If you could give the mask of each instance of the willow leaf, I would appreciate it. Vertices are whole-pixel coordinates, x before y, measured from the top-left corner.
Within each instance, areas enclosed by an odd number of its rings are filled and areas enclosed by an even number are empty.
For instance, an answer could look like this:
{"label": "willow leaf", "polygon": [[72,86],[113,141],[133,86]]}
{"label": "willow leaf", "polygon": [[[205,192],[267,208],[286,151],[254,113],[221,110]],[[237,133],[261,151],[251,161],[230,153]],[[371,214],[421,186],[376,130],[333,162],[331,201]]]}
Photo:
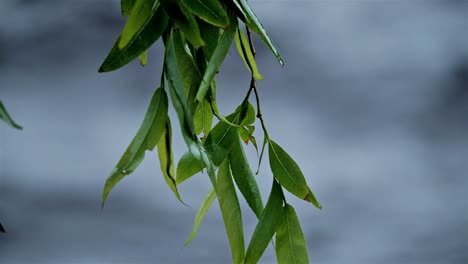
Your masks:
{"label": "willow leaf", "polygon": [[201,36],[200,29],[196,20],[192,13],[183,5],[178,2],[180,1],[168,0],[161,0],[162,4],[166,13],[171,19],[176,27],[181,30],[192,45],[196,48],[198,48],[205,45],[205,44]]}
{"label": "willow leaf", "polygon": [[247,264],[256,264],[264,252],[276,231],[281,219],[283,208],[283,194],[280,185],[273,179],[273,184],[271,192],[265,208],[262,213],[258,223],[255,229],[251,239],[246,253],[245,262]]}
{"label": "willow leaf", "polygon": [[213,119],[213,114],[210,103],[205,98],[205,100],[197,105],[194,115],[194,122],[195,130],[196,134],[200,134],[203,131],[206,136],[210,133]]}
{"label": "willow leaf", "polygon": [[139,59],[141,67],[142,66],[146,66],[148,58],[147,57],[147,51],[145,51],[139,55]]}
{"label": "willow leaf", "polygon": [[165,180],[170,189],[171,189],[178,200],[183,203],[179,194],[174,173],[174,161],[172,147],[172,132],[171,123],[168,117],[165,125],[165,129],[161,137],[157,146],[161,170],[163,174]]}
{"label": "willow leaf", "polygon": [[191,177],[197,173],[202,171],[205,166],[204,165],[202,161],[197,159],[190,151],[188,151],[181,157],[178,163],[177,168],[176,179],[176,183],[179,184],[183,182]]}
{"label": "willow leaf", "polygon": [[197,212],[194,222],[194,225],[190,234],[186,242],[185,243],[186,246],[191,243],[196,236],[199,228],[203,220],[212,204],[216,197],[216,192],[212,188],[208,193],[204,199],[204,200],[201,205],[201,206]]}
{"label": "willow leaf", "polygon": [[121,0],[121,11],[123,16],[129,16],[134,5],[135,1],[136,0]]}
{"label": "willow leaf", "polygon": [[143,159],[146,150],[153,150],[163,133],[166,127],[166,123],[168,108],[168,100],[164,89],[158,88],[152,97],[150,104],[140,127],[134,138],[126,150],[118,163],[107,179],[104,188],[102,198],[102,205],[104,205],[108,195],[116,184],[126,176],[132,173],[136,169]]}
{"label": "willow leaf", "polygon": [[203,76],[203,79],[201,83],[197,93],[196,98],[201,103],[205,97],[216,74],[220,68],[228,52],[235,35],[237,23],[237,18],[231,15],[230,20],[231,26],[226,30],[225,30],[220,39],[217,46],[212,55],[208,63],[207,68]]}
{"label": "willow leaf", "polygon": [[255,178],[252,172],[244,152],[244,150],[237,134],[231,139],[234,145],[229,155],[230,165],[234,179],[240,191],[246,200],[248,204],[257,217],[260,218],[263,208],[263,204],[258,186]]}
{"label": "willow leaf", "polygon": [[23,128],[15,122],[11,117],[4,106],[1,100],[0,102],[0,119],[4,120],[6,124],[7,124],[14,128],[22,130],[21,129]]}
{"label": "willow leaf", "polygon": [[233,183],[231,174],[229,168],[229,164],[226,159],[219,167],[217,181],[217,194],[221,211],[230,245],[233,262],[235,264],[243,264],[245,253],[245,246],[244,242],[242,218],[241,211],[235,188]]}
{"label": "willow leaf", "polygon": [[245,21],[248,27],[255,32],[260,35],[260,36],[263,41],[268,47],[277,59],[280,65],[284,65],[284,62],[272,41],[267,32],[262,25],[253,11],[248,4],[247,0],[233,0],[235,4],[241,12],[245,15],[246,21]]}
{"label": "willow leaf", "polygon": [[216,48],[221,34],[220,35],[220,30],[219,28],[207,23],[203,21],[199,21],[200,32],[205,44],[202,48],[204,55],[204,59],[208,60],[209,61],[212,56],[213,53]]}
{"label": "willow leaf", "polygon": [[121,36],[117,40],[109,53],[100,67],[98,72],[107,72],[115,70],[127,64],[136,58],[150,47],[155,41],[161,37],[162,33],[166,30],[168,23],[168,17],[159,7],[144,28],[139,33],[138,37],[130,44],[121,49],[118,46]]}
{"label": "willow leaf", "polygon": [[[304,200],[309,201],[311,197],[310,195],[311,191],[307,185],[306,180],[302,172],[297,164],[287,152],[283,149],[276,143],[270,139],[269,144],[269,156],[270,166],[274,176],[279,182],[283,187],[291,193]],[[321,206],[318,203],[314,204],[318,209]]]}
{"label": "willow leaf", "polygon": [[120,39],[118,45],[119,49],[123,49],[137,39],[141,33],[145,28],[151,20],[152,17],[155,13],[159,5],[159,0],[135,0],[135,2],[131,10],[132,10],[122,31]]}
{"label": "willow leaf", "polygon": [[252,50],[251,50],[249,42],[245,36],[242,30],[238,27],[236,36],[235,41],[237,49],[242,59],[250,72],[253,73],[253,77],[257,80],[263,80],[263,76],[260,73],[256,64],[256,63]]}
{"label": "willow leaf", "polygon": [[288,204],[284,206],[282,217],[276,233],[276,253],[278,264],[309,264],[309,259],[307,245],[297,216],[295,211],[293,207]]}
{"label": "willow leaf", "polygon": [[226,10],[224,8],[220,3],[219,0],[180,0],[192,13],[196,15],[201,19],[213,25],[220,27],[225,28],[229,26],[229,21]]}

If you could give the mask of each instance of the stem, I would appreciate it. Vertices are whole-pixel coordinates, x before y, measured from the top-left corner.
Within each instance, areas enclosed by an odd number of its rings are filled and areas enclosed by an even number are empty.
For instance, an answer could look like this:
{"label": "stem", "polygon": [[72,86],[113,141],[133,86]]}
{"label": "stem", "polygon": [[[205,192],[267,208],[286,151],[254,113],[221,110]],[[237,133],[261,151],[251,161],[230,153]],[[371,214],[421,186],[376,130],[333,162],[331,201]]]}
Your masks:
{"label": "stem", "polygon": [[[258,90],[256,86],[256,81],[254,77],[252,72],[250,84],[250,87],[247,94],[246,98],[247,100],[250,95],[250,94],[253,89],[256,98],[257,112],[257,118],[260,120],[262,128],[267,139],[269,142],[269,135],[266,128],[263,118],[261,110],[260,101]],[[256,51],[253,42],[250,29],[246,26],[246,29],[250,47],[252,54],[255,60]]]}

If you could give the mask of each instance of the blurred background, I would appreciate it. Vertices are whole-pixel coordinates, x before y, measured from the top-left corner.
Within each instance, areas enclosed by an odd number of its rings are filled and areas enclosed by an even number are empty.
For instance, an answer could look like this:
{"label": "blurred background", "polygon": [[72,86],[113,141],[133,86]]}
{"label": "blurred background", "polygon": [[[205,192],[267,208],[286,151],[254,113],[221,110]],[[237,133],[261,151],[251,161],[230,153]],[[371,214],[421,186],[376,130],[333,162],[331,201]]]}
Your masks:
{"label": "blurred background", "polygon": [[[468,1],[378,0],[252,0],[251,4],[276,43],[286,63],[282,69],[257,37],[258,65],[265,79],[258,84],[265,118],[272,137],[296,159],[324,209],[319,211],[303,201],[288,197],[298,213],[309,246],[311,263],[336,264],[389,263],[468,263]],[[124,23],[117,0],[1,0],[0,8],[0,97],[16,121],[25,127],[22,132],[0,124],[0,221],[9,233],[0,235],[0,263],[231,263],[231,258],[222,220],[217,204],[212,208],[191,245],[184,247],[184,243],[192,227],[194,215],[211,184],[205,174],[197,175],[181,186],[182,197],[190,206],[180,205],[167,187],[160,172],[156,153],[148,154],[141,166],[113,190],[104,209],[100,209],[100,196],[105,180],[139,127],[154,89],[158,86],[162,56],[160,43],[150,50],[148,65],[143,68],[136,62],[113,73],[98,74],[97,69],[111,47]],[[228,114],[239,104],[248,88],[249,74],[234,48],[219,74],[218,93],[222,113]],[[264,160],[258,178],[265,201],[272,181],[268,163]],[[257,222],[241,200],[247,241]],[[186,149],[178,129],[175,125],[175,155],[177,160]],[[275,263],[274,251],[269,247],[260,263]],[[246,148],[254,169],[257,158],[252,146]]]}

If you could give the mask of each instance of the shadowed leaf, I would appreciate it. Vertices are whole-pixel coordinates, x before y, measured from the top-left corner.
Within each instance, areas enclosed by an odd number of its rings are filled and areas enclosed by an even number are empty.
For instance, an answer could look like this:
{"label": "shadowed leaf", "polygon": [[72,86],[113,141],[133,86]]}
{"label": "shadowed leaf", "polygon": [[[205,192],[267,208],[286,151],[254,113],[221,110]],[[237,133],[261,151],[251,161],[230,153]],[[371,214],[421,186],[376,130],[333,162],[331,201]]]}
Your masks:
{"label": "shadowed leaf", "polygon": [[225,28],[229,26],[229,20],[226,11],[222,5],[220,4],[219,0],[180,0],[192,13],[196,15],[201,19],[213,25],[220,27]]}

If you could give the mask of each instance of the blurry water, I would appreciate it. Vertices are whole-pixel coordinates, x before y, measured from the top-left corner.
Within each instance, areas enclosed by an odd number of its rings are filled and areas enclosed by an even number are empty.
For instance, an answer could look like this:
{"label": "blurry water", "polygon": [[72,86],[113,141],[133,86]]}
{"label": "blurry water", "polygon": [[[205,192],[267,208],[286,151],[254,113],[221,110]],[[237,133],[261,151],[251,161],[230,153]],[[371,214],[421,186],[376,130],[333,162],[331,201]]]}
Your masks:
{"label": "blurry water", "polygon": [[[308,242],[312,263],[468,263],[468,247],[468,34],[468,1],[319,1],[274,1],[258,0],[251,3],[276,42],[286,62],[286,68],[281,68],[259,41],[258,63],[265,80],[259,84],[265,117],[272,137],[296,158],[314,191],[324,206],[321,212],[289,195],[288,200],[296,207]],[[143,69],[135,63],[114,73],[98,74],[96,70],[112,44],[124,22],[119,16],[118,1],[103,0],[95,1],[23,1],[4,0],[0,4],[0,97],[14,117],[25,129],[18,132],[0,124],[0,220],[9,233],[0,237],[0,263],[230,263],[230,254],[219,209],[213,206],[196,239],[188,248],[183,245],[192,225],[194,215],[209,186],[206,175],[198,175],[181,187],[182,196],[192,207],[185,207],[176,201],[162,179],[155,153],[149,155],[138,170],[115,188],[104,210],[100,210],[100,195],[103,183],[138,128],[150,97],[159,80],[161,50],[159,46],[150,52],[150,64]],[[234,50],[220,73],[219,92],[223,112],[228,113],[241,101],[248,85],[248,74]],[[266,159],[260,171],[259,179],[265,199],[269,189],[271,177]],[[256,223],[253,215],[249,212],[244,215],[248,239]],[[186,150],[179,133],[174,138],[177,158]],[[274,263],[274,253],[270,248],[261,263]],[[249,148],[248,153],[252,160],[256,159],[254,151]]]}

